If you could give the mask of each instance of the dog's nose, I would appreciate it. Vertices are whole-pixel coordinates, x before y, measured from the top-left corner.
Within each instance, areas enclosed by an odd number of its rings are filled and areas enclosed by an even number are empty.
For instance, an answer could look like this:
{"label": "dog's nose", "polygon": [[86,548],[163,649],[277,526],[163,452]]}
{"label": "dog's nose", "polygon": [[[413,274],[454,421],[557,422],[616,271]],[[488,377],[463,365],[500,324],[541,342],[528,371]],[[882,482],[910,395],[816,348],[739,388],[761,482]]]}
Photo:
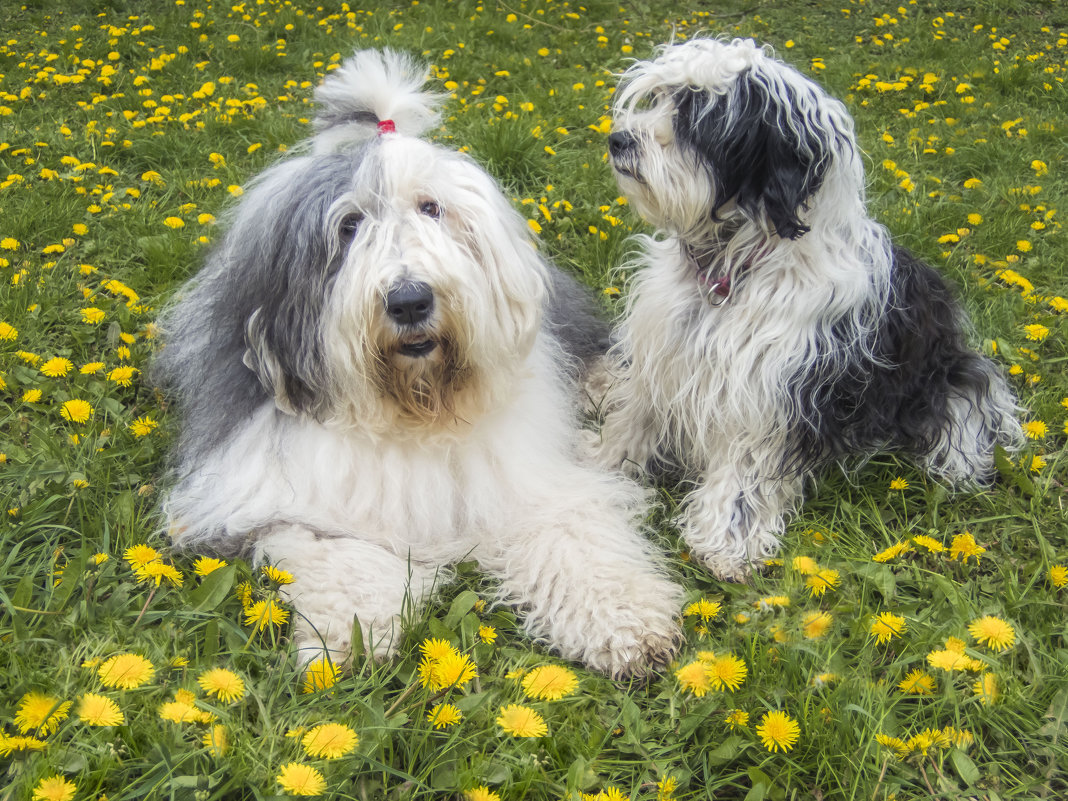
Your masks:
{"label": "dog's nose", "polygon": [[432,312],[434,303],[433,291],[429,285],[422,282],[404,281],[393,285],[388,291],[385,300],[386,315],[398,325],[403,326],[411,326],[419,324],[427,320]]}
{"label": "dog's nose", "polygon": [[608,145],[610,154],[614,157],[618,156],[634,145],[635,138],[628,132],[621,131],[610,134],[608,138]]}

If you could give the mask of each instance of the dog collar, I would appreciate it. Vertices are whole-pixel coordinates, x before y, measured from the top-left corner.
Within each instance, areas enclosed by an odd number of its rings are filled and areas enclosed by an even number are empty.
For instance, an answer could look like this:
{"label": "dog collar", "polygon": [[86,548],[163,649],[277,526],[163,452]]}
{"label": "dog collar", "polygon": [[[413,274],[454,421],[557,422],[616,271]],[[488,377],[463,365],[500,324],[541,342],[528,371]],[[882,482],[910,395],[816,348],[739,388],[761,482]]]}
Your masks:
{"label": "dog collar", "polygon": [[377,126],[378,136],[389,133],[396,133],[396,128],[393,120],[387,119],[378,122]]}
{"label": "dog collar", "polygon": [[717,306],[725,302],[731,293],[731,280],[729,274],[717,275],[713,272],[714,250],[706,250],[699,254],[690,244],[683,244],[683,252],[688,261],[694,266],[698,283],[707,290],[707,299],[711,305]]}

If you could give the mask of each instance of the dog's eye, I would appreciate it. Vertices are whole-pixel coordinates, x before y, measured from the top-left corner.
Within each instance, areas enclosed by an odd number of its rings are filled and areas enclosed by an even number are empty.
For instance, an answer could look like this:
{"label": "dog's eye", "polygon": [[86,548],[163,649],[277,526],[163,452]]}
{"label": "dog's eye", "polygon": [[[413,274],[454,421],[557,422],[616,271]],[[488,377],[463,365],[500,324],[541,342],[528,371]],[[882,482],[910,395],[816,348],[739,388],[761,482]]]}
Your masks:
{"label": "dog's eye", "polygon": [[363,213],[348,213],[340,221],[338,230],[339,236],[343,242],[350,242],[355,236],[364,217]]}
{"label": "dog's eye", "polygon": [[432,201],[425,201],[419,205],[419,213],[434,219],[439,219],[441,215],[441,210],[439,205]]}

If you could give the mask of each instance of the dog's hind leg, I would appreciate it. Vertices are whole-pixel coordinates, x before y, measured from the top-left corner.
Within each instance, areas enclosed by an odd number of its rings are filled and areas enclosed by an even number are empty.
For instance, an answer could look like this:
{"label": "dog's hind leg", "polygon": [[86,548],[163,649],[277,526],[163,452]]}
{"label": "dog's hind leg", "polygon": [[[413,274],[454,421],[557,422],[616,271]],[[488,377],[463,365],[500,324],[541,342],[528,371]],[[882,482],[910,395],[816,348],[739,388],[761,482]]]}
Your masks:
{"label": "dog's hind leg", "polygon": [[410,561],[376,545],[356,539],[319,533],[299,525],[278,525],[256,543],[255,562],[273,564],[293,574],[294,582],[280,588],[283,599],[295,606],[293,638],[301,663],[309,662],[325,654],[338,663],[348,659],[355,618],[359,620],[366,651],[374,657],[383,658],[391,655],[399,643],[401,616],[407,600],[417,605],[433,588],[437,575],[436,567]]}
{"label": "dog's hind leg", "polygon": [[951,484],[978,485],[989,483],[995,477],[994,451],[998,444],[1011,453],[1019,449],[1023,439],[1021,427],[1016,415],[1018,407],[1011,392],[997,367],[985,357],[969,354],[959,373],[957,385],[950,388],[942,419],[932,421],[929,450],[921,454],[922,464],[927,471]]}

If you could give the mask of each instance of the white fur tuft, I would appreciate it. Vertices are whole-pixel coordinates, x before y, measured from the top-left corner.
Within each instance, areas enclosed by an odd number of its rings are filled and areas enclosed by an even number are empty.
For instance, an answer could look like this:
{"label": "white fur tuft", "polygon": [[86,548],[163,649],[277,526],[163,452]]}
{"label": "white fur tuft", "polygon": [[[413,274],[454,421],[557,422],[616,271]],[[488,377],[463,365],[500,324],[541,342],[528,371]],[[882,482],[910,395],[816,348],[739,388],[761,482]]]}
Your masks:
{"label": "white fur tuft", "polygon": [[405,54],[388,49],[358,51],[327,76],[313,94],[320,109],[314,121],[316,130],[315,145],[317,152],[330,152],[349,142],[364,140],[378,133],[377,126],[380,121],[391,120],[398,134],[416,137],[421,136],[440,121],[439,107],[445,95],[427,91],[423,88],[428,78],[428,68]]}

